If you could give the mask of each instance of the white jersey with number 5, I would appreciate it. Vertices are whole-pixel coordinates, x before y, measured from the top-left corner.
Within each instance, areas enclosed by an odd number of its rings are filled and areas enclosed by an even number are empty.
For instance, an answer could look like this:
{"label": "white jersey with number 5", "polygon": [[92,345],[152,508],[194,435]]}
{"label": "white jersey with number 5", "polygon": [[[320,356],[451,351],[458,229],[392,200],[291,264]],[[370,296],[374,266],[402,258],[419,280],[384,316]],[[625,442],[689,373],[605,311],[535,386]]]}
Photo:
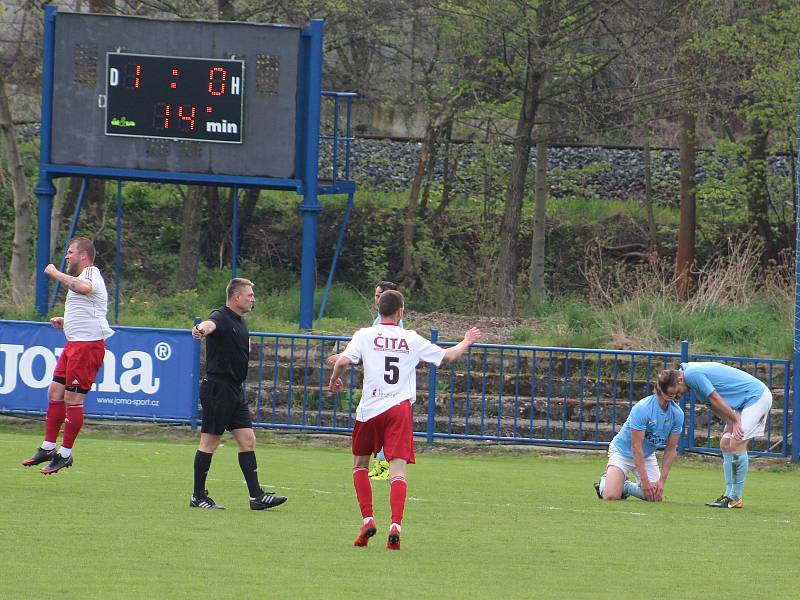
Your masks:
{"label": "white jersey with number 5", "polygon": [[343,352],[354,364],[363,360],[364,376],[363,391],[356,413],[356,420],[363,422],[379,415],[405,400],[415,401],[416,367],[421,360],[439,366],[445,354],[445,350],[427,340],[412,330],[406,330],[396,325],[378,324],[368,328],[361,329],[355,333]]}

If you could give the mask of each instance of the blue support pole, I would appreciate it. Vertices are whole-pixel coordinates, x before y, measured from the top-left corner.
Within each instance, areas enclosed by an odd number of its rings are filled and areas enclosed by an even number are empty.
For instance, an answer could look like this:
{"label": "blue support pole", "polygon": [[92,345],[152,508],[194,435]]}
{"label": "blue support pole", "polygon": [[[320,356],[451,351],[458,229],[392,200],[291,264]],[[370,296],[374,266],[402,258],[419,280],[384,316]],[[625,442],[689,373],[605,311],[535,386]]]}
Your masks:
{"label": "blue support pole", "polygon": [[317,232],[318,218],[321,207],[318,201],[318,174],[323,46],[323,20],[314,19],[303,33],[308,39],[307,65],[306,110],[304,117],[306,143],[304,147],[303,166],[303,200],[299,207],[303,217],[303,233],[301,267],[301,290],[299,324],[301,329],[308,330],[312,329],[315,282]]}
{"label": "blue support pole", "polygon": [[795,215],[796,223],[795,268],[795,315],[794,330],[792,396],[792,462],[797,463],[800,458],[800,416],[800,295],[800,162],[800,117],[800,79],[798,85],[797,131],[796,136],[796,150],[798,155],[795,165]]}
{"label": "blue support pole", "polygon": [[[684,427],[679,440],[678,449],[679,455],[683,455],[687,447],[694,444],[694,404],[693,401],[690,408],[691,412],[688,419],[684,418]],[[689,358],[689,342],[683,339],[680,344],[680,363],[688,362]],[[686,395],[682,395],[680,403],[685,416],[687,414],[686,399]],[[688,442],[691,438],[691,444]]]}
{"label": "blue support pole", "polygon": [[121,283],[121,241],[122,221],[123,199],[122,191],[123,187],[122,180],[117,180],[117,209],[116,222],[115,275],[114,321],[117,325],[119,321],[119,310]]}
{"label": "blue support pole", "polygon": [[353,205],[354,197],[354,193],[349,193],[347,202],[338,234],[337,241],[330,271],[328,277],[317,319],[318,325],[324,315],[325,310],[336,268],[344,237],[346,231]]}
{"label": "blue support pole", "polygon": [[351,124],[352,104],[353,97],[349,95],[346,99],[346,127],[345,156],[344,179],[349,180],[350,178],[350,149],[352,138]]}
{"label": "blue support pole", "polygon": [[[66,264],[66,257],[70,242],[75,235],[79,218],[86,192],[88,188],[89,182],[89,178],[83,178],[72,220],[68,233],[59,267],[59,270],[63,272]],[[55,305],[60,289],[60,282],[56,281],[50,303],[51,310]]]}
{"label": "blue support pole", "polygon": [[50,261],[50,222],[52,210],[52,201],[56,192],[51,175],[45,166],[50,162],[52,145],[52,108],[55,23],[57,8],[51,5],[46,5],[44,11],[44,31],[41,112],[40,149],[40,169],[39,178],[34,191],[38,199],[38,207],[36,281],[35,301],[37,312],[44,317],[48,311],[49,279],[44,273],[44,269]]}
{"label": "blue support pole", "polygon": [[232,218],[232,257],[231,278],[237,278],[238,250],[238,200],[239,194],[237,185],[233,185],[231,190],[232,198],[232,209],[233,213]]}
{"label": "blue support pole", "polygon": [[332,174],[331,179],[334,184],[337,180],[338,171],[339,137],[339,97],[334,95],[334,110],[332,140]]}
{"label": "blue support pole", "polygon": [[[428,411],[427,428],[427,443],[432,443],[434,438],[435,426],[436,394],[436,388],[437,368],[434,364],[430,364],[429,369]],[[432,328],[430,340],[432,344],[436,344],[438,340],[438,330]]]}

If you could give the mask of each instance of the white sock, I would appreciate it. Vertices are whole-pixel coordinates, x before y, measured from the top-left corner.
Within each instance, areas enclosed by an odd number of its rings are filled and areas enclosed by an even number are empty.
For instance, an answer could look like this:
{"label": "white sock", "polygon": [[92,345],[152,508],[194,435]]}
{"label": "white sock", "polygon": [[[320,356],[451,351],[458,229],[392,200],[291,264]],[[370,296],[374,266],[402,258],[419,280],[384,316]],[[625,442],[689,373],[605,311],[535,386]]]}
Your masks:
{"label": "white sock", "polygon": [[47,451],[48,451],[52,450],[56,448],[56,444],[55,442],[43,441],[41,445],[41,448]]}
{"label": "white sock", "polygon": [[400,525],[396,523],[392,523],[390,527],[390,529],[393,528],[397,528],[395,529],[399,532],[398,533],[401,531],[401,527]]}
{"label": "white sock", "polygon": [[367,517],[363,518],[363,524],[365,525],[374,520],[374,517]]}
{"label": "white sock", "polygon": [[71,454],[71,448],[66,448],[62,445],[58,452],[61,456],[65,458],[69,458]]}

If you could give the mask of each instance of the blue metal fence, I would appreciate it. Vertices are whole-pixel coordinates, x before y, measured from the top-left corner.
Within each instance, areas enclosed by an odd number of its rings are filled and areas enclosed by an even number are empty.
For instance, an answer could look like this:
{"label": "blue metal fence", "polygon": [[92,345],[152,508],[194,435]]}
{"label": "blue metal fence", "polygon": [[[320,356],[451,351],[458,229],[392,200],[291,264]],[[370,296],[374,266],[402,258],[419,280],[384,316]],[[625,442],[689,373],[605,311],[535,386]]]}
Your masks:
{"label": "blue metal fence", "polygon": [[[787,457],[790,451],[790,401],[791,361],[785,360],[690,354],[685,341],[680,352],[664,352],[484,344],[475,344],[461,360],[445,368],[419,367],[417,374],[417,401],[413,409],[415,435],[428,439],[460,439],[604,448],[623,424],[634,403],[653,392],[652,384],[661,369],[676,368],[684,360],[717,360],[752,373],[769,386],[775,399],[764,438],[756,439],[750,449],[762,456]],[[347,337],[293,334],[253,333],[254,358],[247,387],[257,426],[277,428],[339,432],[350,432],[361,391],[361,369],[353,365],[346,380],[346,391],[335,396],[326,390],[331,370],[325,358],[344,349]],[[681,450],[716,453],[721,432],[720,420],[712,419],[709,409],[690,394],[680,400],[686,414]],[[431,339],[436,340],[437,332],[432,330]]]}

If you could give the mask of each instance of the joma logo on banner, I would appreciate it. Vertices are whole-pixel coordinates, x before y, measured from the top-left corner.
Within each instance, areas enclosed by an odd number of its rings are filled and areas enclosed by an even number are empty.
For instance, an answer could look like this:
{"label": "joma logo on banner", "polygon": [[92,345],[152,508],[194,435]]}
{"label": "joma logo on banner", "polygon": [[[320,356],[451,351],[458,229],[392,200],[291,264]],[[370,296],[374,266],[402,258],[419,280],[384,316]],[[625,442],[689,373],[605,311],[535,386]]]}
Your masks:
{"label": "joma logo on banner", "polygon": [[[19,344],[0,344],[0,359],[3,359],[4,367],[0,376],[0,394],[9,394],[13,392],[20,381],[27,387],[35,389],[48,387],[59,356],[64,348],[56,348],[52,350],[43,346],[31,346],[27,348]],[[119,360],[122,368],[117,379],[117,358],[113,352],[106,349],[102,370],[98,375],[98,382],[93,385],[91,389],[101,392],[117,392],[154,394],[160,390],[160,378],[154,376],[153,358],[149,353],[137,350],[126,351]],[[44,361],[44,371],[37,369],[41,376],[34,373],[34,364],[39,357]],[[161,352],[166,354],[165,349],[161,347]],[[158,360],[166,360],[160,356]]]}

